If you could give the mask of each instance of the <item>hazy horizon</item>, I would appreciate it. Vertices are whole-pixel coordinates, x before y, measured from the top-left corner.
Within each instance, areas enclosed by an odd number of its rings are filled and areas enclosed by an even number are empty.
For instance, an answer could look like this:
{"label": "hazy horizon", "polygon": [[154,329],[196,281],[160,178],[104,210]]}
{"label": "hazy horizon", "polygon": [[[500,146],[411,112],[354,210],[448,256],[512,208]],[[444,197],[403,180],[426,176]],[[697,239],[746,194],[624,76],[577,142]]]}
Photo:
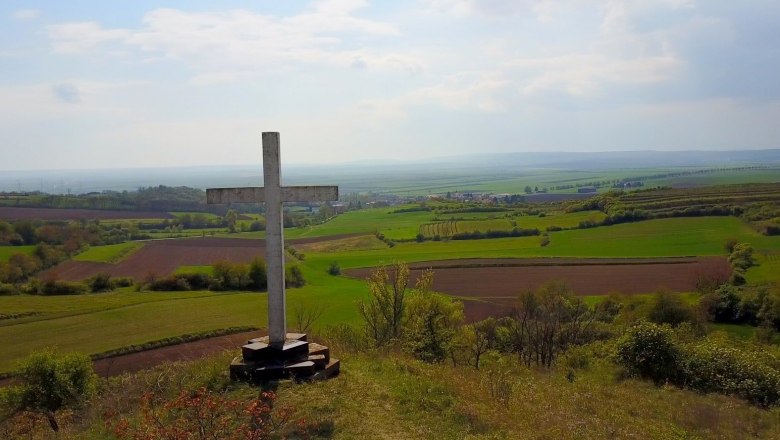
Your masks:
{"label": "hazy horizon", "polygon": [[707,151],[780,148],[780,84],[774,75],[780,68],[780,3],[768,0],[745,3],[722,0],[618,0],[606,2],[586,0],[412,0],[373,2],[363,0],[265,1],[171,1],[163,8],[148,0],[129,2],[14,0],[0,6],[0,170],[93,169],[248,164],[259,163],[260,132],[280,131],[283,161],[291,164],[420,159],[477,153],[620,151]]}

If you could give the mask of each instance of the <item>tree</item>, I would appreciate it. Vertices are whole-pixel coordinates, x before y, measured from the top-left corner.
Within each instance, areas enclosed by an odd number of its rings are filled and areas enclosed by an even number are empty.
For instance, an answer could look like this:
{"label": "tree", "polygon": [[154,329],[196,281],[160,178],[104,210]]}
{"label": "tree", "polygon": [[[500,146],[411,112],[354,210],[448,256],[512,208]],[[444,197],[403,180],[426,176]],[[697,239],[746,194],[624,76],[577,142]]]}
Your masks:
{"label": "tree", "polygon": [[236,233],[236,224],[238,219],[238,215],[236,211],[230,208],[225,215],[224,220],[228,228],[231,233]]}
{"label": "tree", "polygon": [[381,347],[400,337],[402,329],[402,320],[405,309],[405,298],[410,272],[408,266],[401,262],[395,262],[391,267],[382,266],[373,270],[367,281],[370,294],[368,299],[359,303],[359,311],[365,323],[367,334],[376,347]]}
{"label": "tree", "polygon": [[617,362],[624,367],[629,375],[651,379],[657,384],[661,384],[667,381],[672,381],[677,377],[681,353],[674,340],[674,334],[669,326],[645,322],[641,322],[630,329],[618,340],[617,349]]}
{"label": "tree", "polygon": [[17,376],[20,384],[6,389],[1,396],[1,405],[10,413],[28,412],[41,414],[46,417],[52,430],[59,431],[59,426],[56,416],[58,410],[80,406],[96,392],[97,378],[92,367],[92,362],[88,356],[75,353],[59,355],[54,351],[47,349],[39,352],[35,352],[22,364]]}
{"label": "tree", "polygon": [[257,290],[265,290],[267,287],[267,271],[265,263],[261,258],[256,258],[252,260],[249,266],[248,273],[248,277],[250,281],[250,288]]}
{"label": "tree", "polygon": [[403,322],[403,347],[418,359],[428,362],[442,362],[446,357],[453,340],[464,319],[463,307],[462,303],[447,296],[435,293],[430,291],[433,280],[433,271],[429,269],[424,271],[417,283],[415,291],[409,296],[406,311],[406,316]]}

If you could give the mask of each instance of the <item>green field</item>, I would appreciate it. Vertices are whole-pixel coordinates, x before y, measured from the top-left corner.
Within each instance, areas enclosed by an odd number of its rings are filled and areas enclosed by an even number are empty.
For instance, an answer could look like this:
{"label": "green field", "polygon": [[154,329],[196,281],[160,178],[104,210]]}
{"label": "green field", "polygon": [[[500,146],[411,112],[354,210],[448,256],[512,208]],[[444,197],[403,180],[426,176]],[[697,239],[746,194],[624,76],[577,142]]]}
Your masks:
{"label": "green field", "polygon": [[36,246],[32,245],[27,245],[25,246],[0,246],[0,262],[7,262],[12,255],[17,254],[22,254],[31,255],[35,250]]}
{"label": "green field", "polygon": [[[294,310],[301,306],[322,308],[324,313],[315,326],[359,321],[356,303],[368,293],[362,281],[326,274],[329,264],[335,260],[344,268],[366,267],[398,260],[410,262],[447,259],[513,257],[649,257],[703,255],[725,255],[724,242],[731,238],[750,243],[757,251],[760,265],[747,273],[751,282],[777,279],[780,238],[760,235],[748,224],[734,217],[696,217],[663,219],[588,229],[579,229],[551,232],[549,247],[540,247],[538,237],[451,241],[402,242],[390,248],[377,240],[378,246],[358,246],[354,249],[320,245],[305,249],[306,259],[298,263],[308,283],[302,288],[288,290],[288,318],[291,328],[295,327]],[[0,343],[3,347],[3,355],[0,359],[0,371],[8,371],[16,361],[33,349],[51,345],[91,353],[95,353],[183,334],[246,325],[264,326],[266,313],[266,295],[261,293],[235,292],[138,293],[127,290],[122,292],[68,297],[0,296],[0,310],[4,313],[38,313],[31,316],[0,321]],[[431,212],[389,214],[386,208],[345,213],[327,223],[310,228],[296,228],[285,231],[288,238],[355,233],[372,234],[374,230],[394,231],[400,236],[414,236],[420,224],[431,219]],[[130,245],[94,247],[80,256],[80,260],[109,261]],[[209,271],[207,266],[180,267],[180,272]],[[547,217],[532,217],[536,221],[547,221]],[[252,234],[231,234],[246,237]]]}
{"label": "green field", "polygon": [[116,263],[130,255],[139,249],[144,246],[142,242],[127,242],[118,244],[99,246],[94,246],[79,254],[73,257],[74,260],[79,261],[84,261],[108,263]]}

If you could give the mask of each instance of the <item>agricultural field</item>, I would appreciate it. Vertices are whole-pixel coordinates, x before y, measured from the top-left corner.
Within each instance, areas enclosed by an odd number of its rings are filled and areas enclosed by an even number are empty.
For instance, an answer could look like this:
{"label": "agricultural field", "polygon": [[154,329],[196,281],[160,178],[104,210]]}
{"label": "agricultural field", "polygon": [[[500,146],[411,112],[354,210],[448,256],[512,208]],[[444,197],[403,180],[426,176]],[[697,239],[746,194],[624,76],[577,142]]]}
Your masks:
{"label": "agricultural field", "polygon": [[28,255],[33,253],[36,247],[32,245],[27,245],[25,246],[0,246],[0,262],[6,262],[12,255],[17,254],[26,254]]}
{"label": "agricultural field", "polygon": [[132,241],[118,244],[99,246],[94,246],[85,251],[74,256],[72,260],[86,262],[109,263],[117,263],[143,247],[144,243]]}
{"label": "agricultural field", "polygon": [[[588,302],[598,301],[613,290],[641,296],[663,288],[682,293],[694,290],[696,277],[709,271],[720,275],[724,270],[724,243],[730,239],[749,243],[756,249],[759,265],[747,271],[749,283],[777,280],[780,237],[761,235],[749,222],[730,216],[659,219],[591,228],[549,232],[549,244],[542,246],[540,236],[476,240],[450,240],[415,242],[415,235],[438,214],[433,211],[394,212],[389,207],[347,212],[323,224],[304,228],[292,228],[285,230],[286,243],[306,258],[295,262],[302,270],[307,282],[304,287],[289,290],[288,318],[293,329],[296,307],[322,308],[323,314],[315,326],[360,321],[355,304],[367,295],[366,283],[359,277],[372,267],[403,260],[419,268],[436,266],[435,288],[463,299],[469,319],[477,319],[493,313],[502,313],[518,293],[549,279],[566,279],[579,295],[588,295]],[[6,348],[0,362],[0,371],[5,371],[28,351],[54,343],[65,349],[94,353],[183,334],[235,326],[264,326],[266,294],[245,292],[212,292],[148,293],[125,288],[122,292],[65,297],[0,296],[0,313],[19,317],[0,320],[0,343]],[[150,273],[210,272],[210,265],[219,259],[243,263],[263,254],[262,233],[239,233],[216,237],[145,241],[142,246],[129,244],[95,247],[41,275],[76,281],[103,271],[115,276],[131,276],[142,279]],[[603,213],[595,211],[567,213],[550,209],[543,217],[520,215],[502,218],[458,220],[462,224],[518,221],[518,227],[534,227],[575,225],[584,220],[602,218]],[[343,269],[343,276],[328,275],[328,267],[335,262]],[[375,230],[392,239],[408,240],[389,244],[375,237]],[[478,267],[457,267],[466,259],[478,259]],[[105,337],[94,338],[95,330],[107,328]],[[513,259],[497,265],[494,259]],[[604,260],[618,258],[620,265]],[[654,261],[628,259],[649,258]]]}
{"label": "agricultural field", "polygon": [[119,210],[98,210],[76,209],[31,208],[27,208],[0,206],[0,220],[82,220],[98,219],[103,220],[144,219],[166,219],[175,218],[170,214],[162,212]]}

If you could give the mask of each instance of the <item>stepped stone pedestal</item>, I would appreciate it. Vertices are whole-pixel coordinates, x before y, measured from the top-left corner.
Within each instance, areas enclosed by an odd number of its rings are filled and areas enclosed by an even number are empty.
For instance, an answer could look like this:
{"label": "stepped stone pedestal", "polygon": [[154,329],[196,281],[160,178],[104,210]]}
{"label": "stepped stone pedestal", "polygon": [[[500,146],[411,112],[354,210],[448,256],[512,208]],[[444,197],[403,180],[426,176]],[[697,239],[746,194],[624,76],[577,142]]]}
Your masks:
{"label": "stepped stone pedestal", "polygon": [[307,341],[307,335],[299,333],[287,333],[283,346],[270,346],[268,336],[248,340],[246,345],[242,346],[242,356],[234,358],[230,366],[230,376],[232,380],[252,381],[256,383],[289,378],[297,380],[322,380],[338,375],[340,367],[340,360],[331,357],[328,347]]}

